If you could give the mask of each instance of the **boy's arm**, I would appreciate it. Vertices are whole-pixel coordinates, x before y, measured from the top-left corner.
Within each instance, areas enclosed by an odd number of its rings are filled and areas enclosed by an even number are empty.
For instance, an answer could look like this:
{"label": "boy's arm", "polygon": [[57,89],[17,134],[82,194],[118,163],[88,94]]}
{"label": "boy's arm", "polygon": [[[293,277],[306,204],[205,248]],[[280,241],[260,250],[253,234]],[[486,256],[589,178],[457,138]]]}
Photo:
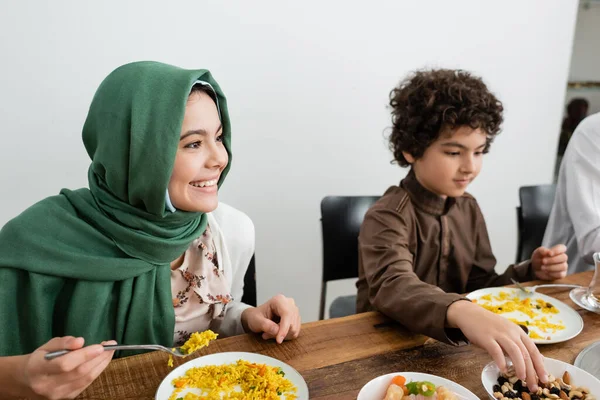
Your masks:
{"label": "boy's arm", "polygon": [[476,253],[466,289],[469,292],[486,287],[502,286],[512,284],[511,278],[520,281],[528,281],[536,279],[531,265],[531,261],[527,260],[520,263],[509,266],[503,274],[499,275],[495,272],[496,259],[493,254],[485,221],[478,205],[474,202],[476,215]]}
{"label": "boy's arm", "polygon": [[462,295],[447,293],[433,285],[428,284],[420,280],[413,270],[413,257],[408,247],[408,238],[415,234],[404,216],[396,210],[376,206],[367,213],[360,231],[359,242],[361,262],[368,285],[369,301],[377,310],[398,321],[411,330],[447,343],[456,344],[467,341],[459,330],[446,327],[446,315],[448,307],[455,302],[464,299]]}

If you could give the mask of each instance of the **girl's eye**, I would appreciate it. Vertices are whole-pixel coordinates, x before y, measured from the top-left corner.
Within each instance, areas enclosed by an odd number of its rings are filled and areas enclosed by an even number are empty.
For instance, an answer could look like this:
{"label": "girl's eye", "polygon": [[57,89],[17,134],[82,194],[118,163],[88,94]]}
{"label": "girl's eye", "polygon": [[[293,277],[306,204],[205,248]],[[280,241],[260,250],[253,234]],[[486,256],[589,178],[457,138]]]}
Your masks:
{"label": "girl's eye", "polygon": [[199,148],[201,145],[201,141],[197,141],[186,145],[185,148],[192,148],[190,149]]}

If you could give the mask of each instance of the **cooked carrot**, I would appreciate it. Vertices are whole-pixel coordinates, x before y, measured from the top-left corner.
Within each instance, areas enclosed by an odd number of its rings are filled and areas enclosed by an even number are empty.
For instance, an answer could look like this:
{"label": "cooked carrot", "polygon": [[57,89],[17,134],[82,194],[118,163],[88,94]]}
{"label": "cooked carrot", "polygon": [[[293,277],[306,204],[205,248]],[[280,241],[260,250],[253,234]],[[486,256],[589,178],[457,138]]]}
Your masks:
{"label": "cooked carrot", "polygon": [[184,380],[178,380],[174,382],[174,385],[176,388],[180,388],[184,386],[185,382]]}
{"label": "cooked carrot", "polygon": [[398,375],[399,376],[395,376],[392,380],[392,383],[397,385],[398,386],[402,387],[405,385],[406,381],[405,377]]}

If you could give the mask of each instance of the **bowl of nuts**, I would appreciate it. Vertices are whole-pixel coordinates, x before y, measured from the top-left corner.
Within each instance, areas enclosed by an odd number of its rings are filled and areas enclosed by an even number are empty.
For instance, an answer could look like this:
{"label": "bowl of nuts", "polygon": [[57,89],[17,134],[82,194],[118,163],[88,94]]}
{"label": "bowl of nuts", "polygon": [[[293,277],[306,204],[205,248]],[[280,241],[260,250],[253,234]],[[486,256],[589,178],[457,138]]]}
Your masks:
{"label": "bowl of nuts", "polygon": [[491,399],[496,400],[514,399],[527,400],[552,400],[556,399],[569,400],[593,400],[600,399],[600,380],[583,370],[565,362],[545,357],[544,362],[546,370],[549,374],[548,383],[544,384],[538,381],[539,389],[534,392],[529,391],[524,381],[517,378],[513,367],[510,365],[506,374],[501,373],[495,362],[491,362],[483,369],[481,377],[483,385]]}

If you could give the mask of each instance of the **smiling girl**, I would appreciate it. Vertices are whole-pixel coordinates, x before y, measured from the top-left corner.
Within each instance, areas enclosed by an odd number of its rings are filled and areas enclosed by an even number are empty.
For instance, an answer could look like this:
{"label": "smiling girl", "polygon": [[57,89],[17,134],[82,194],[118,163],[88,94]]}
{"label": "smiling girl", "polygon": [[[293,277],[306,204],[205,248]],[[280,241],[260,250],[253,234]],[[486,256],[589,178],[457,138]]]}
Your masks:
{"label": "smiling girl", "polygon": [[[95,94],[83,130],[83,142],[92,161],[88,174],[89,188],[72,191],[67,189],[34,205],[6,224],[0,233],[0,357],[0,397],[75,398],[105,369],[113,355],[98,344],[113,340],[122,344],[161,344],[169,347],[184,341],[192,332],[211,328],[224,335],[252,332],[262,333],[265,339],[274,338],[279,342],[297,337],[300,329],[300,316],[293,300],[280,295],[255,308],[240,303],[247,260],[236,263],[238,251],[245,251],[229,244],[216,216],[211,213],[218,207],[218,190],[231,166],[231,129],[226,100],[219,86],[207,70],[187,70],[155,62],[137,62],[117,68],[102,83]],[[70,353],[50,361],[44,359],[44,353],[69,348]]]}

